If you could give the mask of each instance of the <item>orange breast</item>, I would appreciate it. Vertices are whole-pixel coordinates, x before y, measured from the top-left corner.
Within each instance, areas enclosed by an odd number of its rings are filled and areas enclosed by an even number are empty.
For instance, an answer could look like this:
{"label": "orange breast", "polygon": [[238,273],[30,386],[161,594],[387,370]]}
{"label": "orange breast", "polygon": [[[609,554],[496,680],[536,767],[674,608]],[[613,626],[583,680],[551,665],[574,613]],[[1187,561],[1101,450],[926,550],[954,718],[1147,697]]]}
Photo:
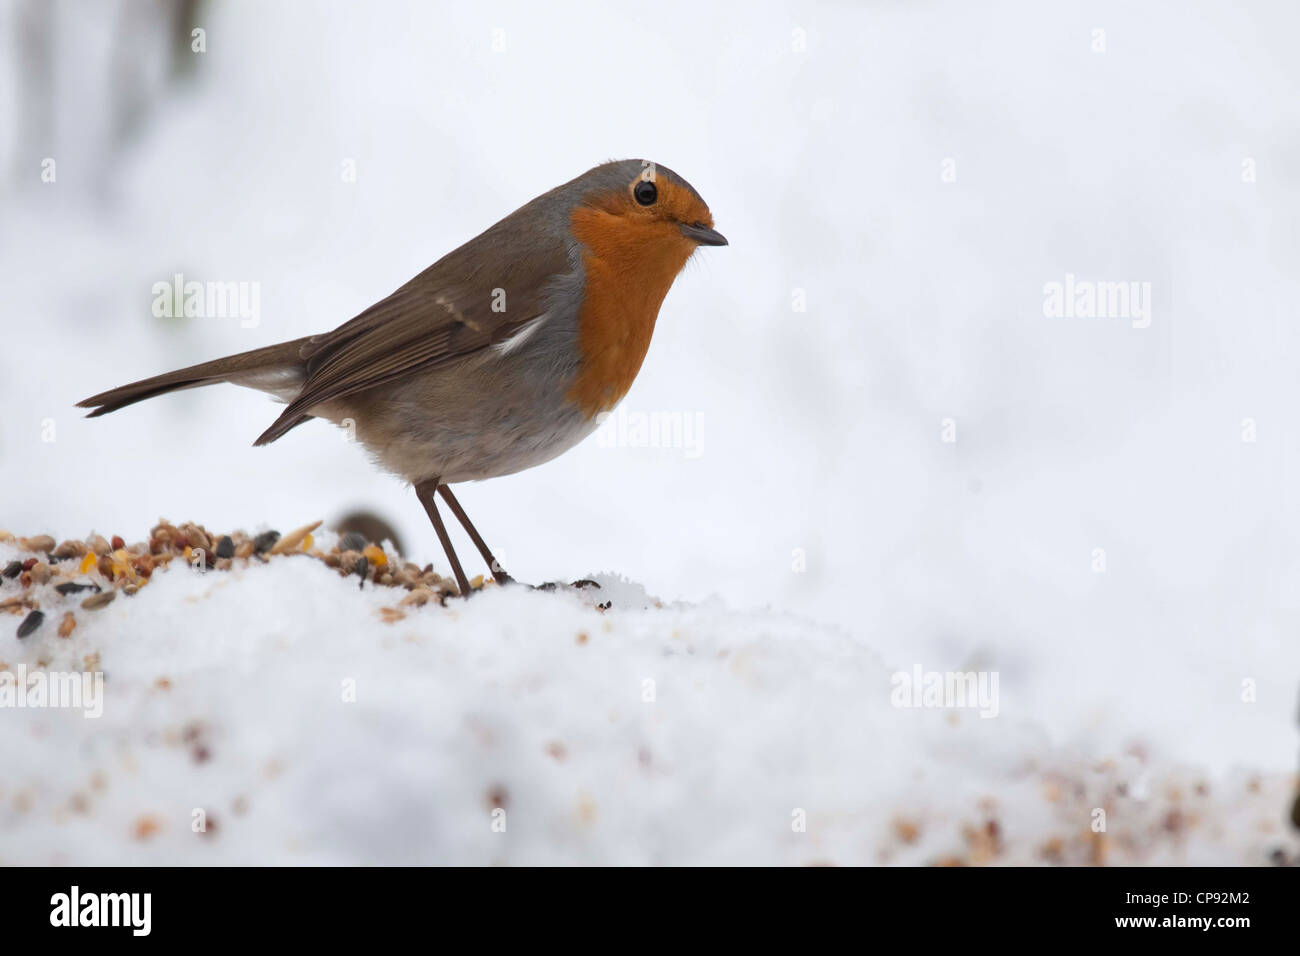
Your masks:
{"label": "orange breast", "polygon": [[659,308],[676,276],[695,248],[672,224],[634,221],[603,210],[583,206],[570,217],[574,236],[584,245],[585,293],[579,314],[580,369],[568,395],[589,418],[614,407],[629,390],[647,354]]}

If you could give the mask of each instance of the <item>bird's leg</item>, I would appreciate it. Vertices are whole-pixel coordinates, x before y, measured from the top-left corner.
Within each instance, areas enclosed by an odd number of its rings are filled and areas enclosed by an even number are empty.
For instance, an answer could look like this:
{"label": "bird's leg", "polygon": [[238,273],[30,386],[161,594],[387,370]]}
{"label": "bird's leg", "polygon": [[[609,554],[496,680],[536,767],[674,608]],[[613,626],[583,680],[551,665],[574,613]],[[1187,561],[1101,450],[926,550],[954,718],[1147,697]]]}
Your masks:
{"label": "bird's leg", "polygon": [[462,597],[468,597],[470,593],[469,582],[451,544],[450,538],[436,506],[435,496],[439,482],[437,478],[415,484],[415,490],[418,498],[427,512],[450,563]]}
{"label": "bird's leg", "polygon": [[438,488],[450,509],[462,525],[475,545],[483,559],[487,564],[498,584],[504,585],[513,581],[511,577],[493,556],[484,540],[471,523],[466,513],[452,493],[448,484],[441,484]]}

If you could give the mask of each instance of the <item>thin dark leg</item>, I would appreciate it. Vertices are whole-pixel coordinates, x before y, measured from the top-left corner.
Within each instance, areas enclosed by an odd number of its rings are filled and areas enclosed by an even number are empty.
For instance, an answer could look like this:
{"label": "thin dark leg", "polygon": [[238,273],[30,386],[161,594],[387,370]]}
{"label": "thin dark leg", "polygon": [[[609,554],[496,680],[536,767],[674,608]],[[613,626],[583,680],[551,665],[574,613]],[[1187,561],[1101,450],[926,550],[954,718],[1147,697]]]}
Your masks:
{"label": "thin dark leg", "polygon": [[450,487],[444,483],[437,488],[444,498],[449,508],[462,525],[475,545],[483,559],[487,564],[498,584],[505,584],[514,581],[511,577],[493,556],[484,540],[471,523],[466,513],[452,493]]}
{"label": "thin dark leg", "polygon": [[439,483],[435,480],[418,483],[415,487],[417,496],[427,512],[450,563],[462,597],[468,597],[470,593],[469,582],[452,546],[448,533],[436,507],[435,494]]}

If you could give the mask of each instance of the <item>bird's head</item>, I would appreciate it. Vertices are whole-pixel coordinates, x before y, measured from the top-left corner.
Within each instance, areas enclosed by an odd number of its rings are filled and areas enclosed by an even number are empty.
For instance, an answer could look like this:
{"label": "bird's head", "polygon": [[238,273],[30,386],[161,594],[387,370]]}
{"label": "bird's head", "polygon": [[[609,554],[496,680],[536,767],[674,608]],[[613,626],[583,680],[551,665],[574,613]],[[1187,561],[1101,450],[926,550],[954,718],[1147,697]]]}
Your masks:
{"label": "bird's head", "polygon": [[635,268],[672,279],[699,246],[727,246],[728,240],[713,228],[713,217],[706,202],[690,184],[670,169],[646,160],[628,160],[600,165],[573,182],[578,197],[570,219],[574,235],[586,248],[589,253],[619,270]]}

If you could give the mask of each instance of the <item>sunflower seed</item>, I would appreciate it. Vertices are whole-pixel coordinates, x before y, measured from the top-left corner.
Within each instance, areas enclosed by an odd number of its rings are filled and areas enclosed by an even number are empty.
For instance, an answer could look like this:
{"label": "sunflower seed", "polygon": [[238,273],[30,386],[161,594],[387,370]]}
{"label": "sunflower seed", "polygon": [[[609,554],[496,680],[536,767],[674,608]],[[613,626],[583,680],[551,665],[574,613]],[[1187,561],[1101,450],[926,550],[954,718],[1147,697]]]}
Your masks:
{"label": "sunflower seed", "polygon": [[21,639],[27,637],[41,626],[45,617],[44,613],[38,610],[31,611],[17,629],[17,637]]}
{"label": "sunflower seed", "polygon": [[270,530],[257,535],[254,539],[254,549],[257,554],[263,554],[269,550],[276,544],[280,537],[280,533],[274,530]]}
{"label": "sunflower seed", "polygon": [[93,583],[65,582],[55,585],[55,590],[61,594],[66,595],[73,594],[85,590],[92,589],[98,592],[101,588]]}
{"label": "sunflower seed", "polygon": [[352,531],[343,535],[339,542],[339,551],[345,551],[349,550],[358,551],[363,551],[369,542],[363,535],[356,531]]}

